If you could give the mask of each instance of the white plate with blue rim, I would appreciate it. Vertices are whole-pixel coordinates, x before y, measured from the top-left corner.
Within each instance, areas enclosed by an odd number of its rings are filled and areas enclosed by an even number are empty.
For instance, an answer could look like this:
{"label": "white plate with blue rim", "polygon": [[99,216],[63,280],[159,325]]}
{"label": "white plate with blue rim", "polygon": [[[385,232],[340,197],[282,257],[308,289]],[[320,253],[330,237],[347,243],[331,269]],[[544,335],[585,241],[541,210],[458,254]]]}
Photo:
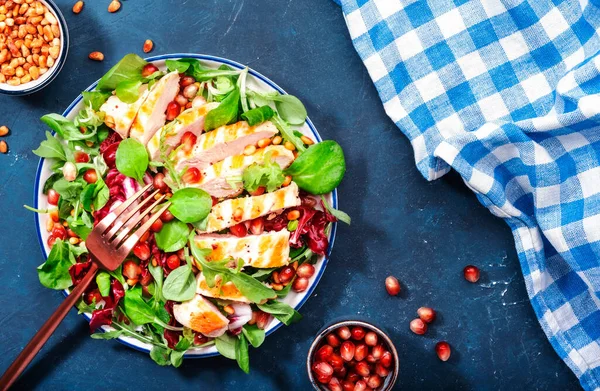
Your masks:
{"label": "white plate with blue rim", "polygon": [[[316,287],[324,272],[333,246],[336,233],[337,224],[333,222],[329,237],[329,245],[325,256],[319,256],[315,264],[315,274],[310,278],[308,287],[306,291],[299,293],[291,291],[282,301],[298,310],[308,299]],[[200,60],[204,66],[216,69],[223,64],[239,70],[246,68],[241,64],[231,60],[208,55],[184,53],[176,53],[156,56],[145,59],[153,63],[161,70],[165,70],[165,60],[171,59],[192,58]],[[35,183],[34,196],[34,208],[45,209],[50,206],[47,202],[47,198],[43,193],[43,186],[46,180],[51,174],[51,160],[41,159],[38,166]],[[283,89],[268,78],[249,68],[247,80],[248,86],[260,92],[267,92],[276,91],[282,94],[286,93]],[[44,256],[46,259],[51,251],[47,243],[49,233],[45,230],[48,215],[44,214],[36,214],[35,221],[39,242]],[[214,346],[190,349],[183,357],[190,358],[200,358],[220,355]],[[137,350],[149,353],[152,346],[131,337],[121,336],[117,340],[125,345]],[[323,140],[308,117],[305,123],[297,129],[317,142]],[[63,114],[67,119],[73,119],[78,112],[83,106],[81,94],[67,107]],[[266,328],[266,336],[272,335],[283,324],[278,320],[273,318]],[[325,196],[330,205],[337,209],[337,189]],[[96,87],[98,80],[86,89],[86,91],[92,90]],[[83,316],[89,321],[92,315],[88,313],[84,313]],[[103,326],[101,331],[108,331],[112,329],[108,326]],[[63,293],[68,296],[68,289]],[[298,327],[292,325],[288,327]]]}

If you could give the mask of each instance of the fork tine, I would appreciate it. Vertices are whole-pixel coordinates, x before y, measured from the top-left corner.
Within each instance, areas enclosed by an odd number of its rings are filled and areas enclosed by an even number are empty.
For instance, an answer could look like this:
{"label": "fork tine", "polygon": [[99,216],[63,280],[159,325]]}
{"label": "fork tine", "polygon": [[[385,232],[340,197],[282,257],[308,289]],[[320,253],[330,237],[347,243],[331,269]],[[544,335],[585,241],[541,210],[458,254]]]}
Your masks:
{"label": "fork tine", "polygon": [[101,233],[105,232],[109,227],[116,219],[120,215],[135,201],[146,191],[152,186],[152,182],[144,187],[139,191],[129,198],[116,208],[98,223],[98,224],[95,228]]}
{"label": "fork tine", "polygon": [[156,190],[146,198],[141,201],[135,208],[127,213],[125,217],[121,218],[117,218],[112,228],[104,236],[109,240],[114,236],[123,225],[137,213],[139,209],[149,201],[151,201],[154,197],[160,190]]}
{"label": "fork tine", "polygon": [[[166,196],[164,194],[151,205],[142,212],[141,210],[138,216],[127,222],[121,231],[115,239],[111,243],[118,247],[119,245],[136,225],[158,205]],[[137,211],[144,205],[139,205],[134,209]],[[158,214],[159,217],[162,214]]]}
{"label": "fork tine", "polygon": [[168,202],[145,223],[140,227],[123,243],[119,249],[119,252],[126,251],[126,255],[130,253],[139,240],[150,228],[155,221],[166,211],[171,204],[172,203]]}

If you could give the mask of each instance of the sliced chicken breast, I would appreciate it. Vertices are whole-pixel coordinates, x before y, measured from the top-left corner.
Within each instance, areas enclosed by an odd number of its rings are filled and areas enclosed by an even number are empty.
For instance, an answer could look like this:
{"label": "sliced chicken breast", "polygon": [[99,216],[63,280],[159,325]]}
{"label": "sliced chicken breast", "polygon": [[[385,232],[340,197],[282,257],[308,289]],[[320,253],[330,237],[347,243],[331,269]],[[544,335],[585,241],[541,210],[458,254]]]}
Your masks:
{"label": "sliced chicken breast", "polygon": [[285,266],[289,263],[289,244],[290,232],[285,229],[278,231],[266,232],[259,235],[251,235],[240,238],[233,235],[225,235],[211,234],[197,235],[194,240],[198,247],[213,250],[207,257],[207,261],[217,261],[229,258],[238,259],[242,259],[245,266],[251,266],[257,268],[271,268]]}
{"label": "sliced chicken breast", "polygon": [[179,151],[176,158],[178,162],[175,169],[179,172],[187,167],[195,167],[201,170],[213,163],[221,161],[228,157],[241,154],[246,146],[256,144],[259,140],[272,137],[278,132],[277,128],[269,121],[263,123],[255,126],[249,126],[247,122],[242,121],[235,124],[222,126],[200,136],[193,150],[189,152]]}
{"label": "sliced chicken breast", "polygon": [[[166,153],[170,153],[172,149],[179,145],[182,137],[185,133],[190,132],[199,137],[204,130],[204,122],[206,114],[211,110],[219,106],[219,102],[212,102],[196,108],[191,108],[184,111],[173,121],[177,122],[168,130],[170,135],[165,137],[165,142],[167,146]],[[148,143],[147,147],[151,160],[156,161],[160,161],[160,140],[162,135],[162,131],[169,125],[165,125],[155,133]]]}
{"label": "sliced chicken breast", "polygon": [[199,332],[208,337],[217,337],[225,333],[228,327],[229,321],[219,310],[215,305],[200,295],[197,295],[192,299],[173,306],[173,313],[175,318],[180,324],[193,330]]}
{"label": "sliced chicken breast", "polygon": [[[299,191],[298,186],[292,181],[289,186],[280,189],[273,192],[264,194],[259,196],[245,197],[225,200],[213,206],[208,216],[206,230],[203,232],[210,233],[219,231],[245,221],[257,218],[279,210],[300,205],[301,201],[298,195]],[[241,218],[239,215],[234,218],[234,214],[241,209]]]}
{"label": "sliced chicken breast", "polygon": [[109,97],[105,103],[101,106],[99,110],[105,113],[105,124],[118,133],[123,139],[129,137],[129,132],[132,125],[141,106],[148,96],[147,84],[140,87],[140,96],[134,103],[128,104],[123,102],[115,95]]}
{"label": "sliced chicken breast", "polygon": [[197,288],[196,292],[204,296],[226,300],[230,300],[239,302],[250,303],[251,301],[241,294],[241,293],[231,281],[221,285],[221,280],[218,275],[215,279],[215,286],[212,288],[209,287],[202,273],[199,273],[197,277]]}
{"label": "sliced chicken breast", "polygon": [[159,128],[165,125],[167,104],[173,101],[179,90],[179,74],[175,71],[162,77],[150,90],[147,99],[143,102],[131,127],[130,132],[130,137],[138,140],[145,146]]}
{"label": "sliced chicken breast", "polygon": [[261,164],[264,162],[265,155],[270,154],[271,160],[278,164],[283,169],[287,168],[294,160],[293,152],[280,145],[274,145],[258,150],[253,154],[249,156],[239,155],[229,157],[224,160],[209,166],[202,171],[202,178],[200,182],[194,184],[190,184],[189,186],[201,188],[211,195],[217,198],[225,198],[237,195],[242,191],[242,182],[232,183],[228,178],[241,176],[246,168],[254,163]]}

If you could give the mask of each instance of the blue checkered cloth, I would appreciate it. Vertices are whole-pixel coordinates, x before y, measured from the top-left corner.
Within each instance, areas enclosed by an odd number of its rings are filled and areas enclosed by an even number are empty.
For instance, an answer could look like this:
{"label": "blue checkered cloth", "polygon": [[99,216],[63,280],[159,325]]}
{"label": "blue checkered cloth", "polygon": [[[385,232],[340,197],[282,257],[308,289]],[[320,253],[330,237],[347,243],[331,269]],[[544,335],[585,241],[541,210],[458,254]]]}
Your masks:
{"label": "blue checkered cloth", "polygon": [[594,0],[510,0],[432,0],[410,1],[388,0],[336,0],[341,4],[353,43],[376,86],[388,115],[411,141],[418,169],[427,180],[439,178],[453,167],[492,213],[504,219],[512,229],[530,300],[543,329],[558,354],[580,379],[586,390],[600,390],[600,54],[600,0]]}

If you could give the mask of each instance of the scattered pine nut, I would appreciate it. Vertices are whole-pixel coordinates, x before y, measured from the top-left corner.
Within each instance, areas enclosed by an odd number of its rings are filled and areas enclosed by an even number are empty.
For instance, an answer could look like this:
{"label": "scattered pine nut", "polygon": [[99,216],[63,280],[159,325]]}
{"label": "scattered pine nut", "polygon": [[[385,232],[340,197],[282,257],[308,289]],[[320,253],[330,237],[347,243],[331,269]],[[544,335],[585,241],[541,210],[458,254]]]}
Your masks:
{"label": "scattered pine nut", "polygon": [[96,61],[103,61],[104,59],[104,55],[102,52],[96,51],[91,53],[90,52],[89,57],[90,59]]}
{"label": "scattered pine nut", "polygon": [[84,4],[84,2],[80,0],[81,1],[78,1],[74,4],[72,9],[73,13],[78,14],[81,12]]}
{"label": "scattered pine nut", "polygon": [[153,41],[149,39],[146,39],[143,45],[143,52],[145,53],[149,53],[153,48]]}
{"label": "scattered pine nut", "polygon": [[108,12],[112,13],[116,12],[120,9],[121,5],[121,4],[119,0],[112,0],[108,7]]}
{"label": "scattered pine nut", "polygon": [[9,132],[9,131],[8,127],[3,125],[4,126],[0,126],[0,137],[6,136]]}

